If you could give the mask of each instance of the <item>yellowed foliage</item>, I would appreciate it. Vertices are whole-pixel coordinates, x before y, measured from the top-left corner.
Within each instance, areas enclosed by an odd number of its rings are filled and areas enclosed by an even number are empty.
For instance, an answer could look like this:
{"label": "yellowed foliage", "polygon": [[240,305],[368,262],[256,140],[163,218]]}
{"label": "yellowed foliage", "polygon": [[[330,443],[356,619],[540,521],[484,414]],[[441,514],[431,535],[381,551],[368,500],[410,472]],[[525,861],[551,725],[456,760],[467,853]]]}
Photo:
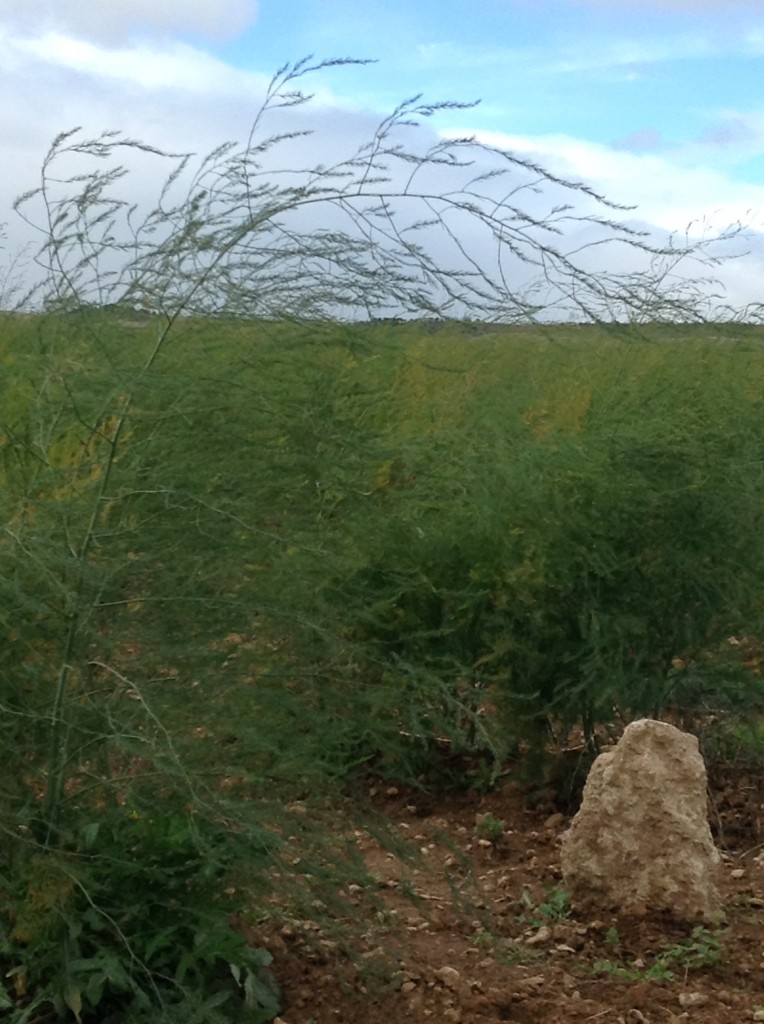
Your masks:
{"label": "yellowed foliage", "polygon": [[591,408],[592,398],[592,387],[573,383],[566,387],[563,383],[552,388],[533,406],[524,413],[523,420],[533,436],[539,438],[555,433],[563,432],[578,435],[584,431],[587,417]]}
{"label": "yellowed foliage", "polygon": [[32,942],[45,928],[52,912],[57,916],[67,907],[76,888],[76,883],[69,873],[64,870],[61,864],[49,857],[38,857],[31,864],[32,875],[27,891],[26,899],[17,918],[12,935],[14,940],[24,943]]}
{"label": "yellowed foliage", "polygon": [[397,432],[403,437],[425,433],[435,434],[448,425],[459,421],[474,400],[482,368],[472,359],[467,359],[459,347],[439,338],[437,348],[429,338],[420,338],[412,343],[407,351],[407,357],[398,368],[393,386],[405,419],[397,424]]}

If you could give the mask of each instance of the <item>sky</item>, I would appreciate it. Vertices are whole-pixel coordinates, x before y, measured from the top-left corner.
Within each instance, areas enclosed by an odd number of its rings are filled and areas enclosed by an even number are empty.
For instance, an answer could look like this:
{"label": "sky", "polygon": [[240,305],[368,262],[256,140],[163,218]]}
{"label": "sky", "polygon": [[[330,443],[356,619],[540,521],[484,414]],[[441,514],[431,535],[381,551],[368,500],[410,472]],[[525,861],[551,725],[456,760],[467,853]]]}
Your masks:
{"label": "sky", "polygon": [[734,304],[756,301],[764,267],[764,0],[383,0],[168,0],[0,0],[0,136],[3,142],[0,182],[0,224],[6,223],[6,256],[25,242],[24,227],[10,210],[14,197],[35,185],[41,161],[55,133],[81,124],[88,132],[119,128],[154,145],[205,152],[223,140],[244,138],[273,71],[304,56],[367,58],[375,63],[327,69],[310,80],[316,124],[331,125],[332,138],[370,123],[416,93],[430,100],[481,101],[471,109],[443,112],[431,127],[446,136],[468,134],[541,163],[555,174],[584,181],[614,201],[636,206],[632,218],[656,232],[709,233],[739,221],[747,228],[745,244],[734,242],[739,258],[719,272]]}

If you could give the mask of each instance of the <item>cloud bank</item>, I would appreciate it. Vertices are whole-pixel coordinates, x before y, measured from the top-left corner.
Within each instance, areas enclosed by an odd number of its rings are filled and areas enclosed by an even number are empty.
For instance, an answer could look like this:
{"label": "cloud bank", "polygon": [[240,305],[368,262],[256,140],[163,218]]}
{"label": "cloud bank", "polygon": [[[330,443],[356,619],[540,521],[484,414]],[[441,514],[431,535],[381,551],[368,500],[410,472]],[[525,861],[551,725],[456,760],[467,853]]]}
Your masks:
{"label": "cloud bank", "polygon": [[[9,250],[23,243],[22,226],[10,211],[13,198],[36,183],[42,159],[53,136],[80,123],[89,136],[112,128],[170,151],[205,153],[225,140],[245,138],[264,95],[271,74],[235,66],[178,33],[230,33],[257,15],[252,0],[186,0],[119,0],[100,9],[83,0],[30,0],[25,4],[0,0],[0,96],[0,131],[5,147],[4,173],[0,182],[0,225],[7,221]],[[640,204],[635,216],[649,233],[683,233],[692,223],[707,231],[740,221],[762,231],[751,212],[764,210],[764,188],[736,176],[736,166],[763,153],[764,114],[735,101],[715,109],[703,104],[703,120],[683,136],[623,111],[608,142],[586,140],[575,127],[566,134],[531,127],[513,132],[477,130],[478,138],[531,159],[561,176],[586,182],[615,202]],[[426,68],[448,66],[450,76],[473,87],[472,67],[482,53],[491,76],[505,63],[516,79],[532,75],[545,58],[545,75],[568,82],[600,67],[651,59],[675,63],[677,56],[699,61],[707,57],[707,41],[667,39],[653,52],[652,45],[627,40],[577,55],[576,67],[560,66],[569,49],[503,51],[451,44],[423,45],[418,52]],[[353,74],[338,70],[336,78],[314,77],[305,87],[317,93],[304,126],[316,129],[312,140],[301,140],[293,158],[302,166],[339,159],[358,143],[369,139],[379,119],[372,106],[360,110]],[[737,297],[759,294],[764,248],[757,234],[754,259],[735,263]],[[472,113],[453,117],[457,135],[470,134]],[[499,100],[492,122],[513,122]],[[156,193],[156,180],[135,182],[145,196]],[[615,0],[569,0],[569,4],[582,3],[616,7]],[[329,91],[329,81],[346,90],[346,96]],[[387,86],[397,81],[392,61]],[[450,59],[460,55],[465,68]],[[395,104],[377,104],[385,112]],[[672,10],[687,6],[675,0]]]}
{"label": "cloud bank", "polygon": [[0,19],[25,32],[58,31],[113,45],[135,33],[158,32],[163,33],[178,32],[198,34],[209,39],[222,39],[235,37],[256,20],[258,0],[132,0],[15,0],[0,0]]}

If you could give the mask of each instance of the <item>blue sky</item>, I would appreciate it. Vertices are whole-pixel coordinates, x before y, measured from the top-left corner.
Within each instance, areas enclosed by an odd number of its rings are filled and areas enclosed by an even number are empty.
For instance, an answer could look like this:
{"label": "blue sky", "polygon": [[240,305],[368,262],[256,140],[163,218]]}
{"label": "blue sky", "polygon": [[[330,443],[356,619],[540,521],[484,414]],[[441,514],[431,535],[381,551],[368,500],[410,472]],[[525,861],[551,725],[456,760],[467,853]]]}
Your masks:
{"label": "blue sky", "polygon": [[560,0],[471,0],[467,3],[420,0],[410,3],[294,0],[286,5],[262,0],[258,21],[239,37],[217,47],[218,56],[245,68],[267,66],[273,55],[297,56],[306,53],[374,57],[379,66],[345,74],[339,88],[365,103],[385,109],[405,95],[423,91],[434,97],[483,100],[479,112],[463,118],[464,127],[530,135],[562,133],[612,146],[639,151],[695,150],[693,159],[740,163],[751,180],[764,182],[764,166],[754,144],[760,140],[764,105],[764,5],[709,4],[668,6],[625,2],[601,4]]}
{"label": "blue sky", "polygon": [[399,101],[420,92],[428,99],[482,100],[477,108],[441,116],[436,127],[445,134],[466,133],[533,158],[558,173],[586,181],[616,201],[637,204],[638,218],[658,230],[682,232],[690,224],[721,226],[739,219],[752,228],[754,257],[735,270],[735,287],[757,290],[764,263],[764,0],[364,0],[114,0],[97,5],[90,0],[0,0],[0,122],[6,167],[0,186],[0,218],[13,240],[15,230],[2,208],[32,181],[48,143],[56,131],[80,123],[93,130],[115,126],[154,143],[206,149],[228,137],[243,137],[269,75],[282,63],[307,55],[365,57],[377,63],[328,71],[312,82],[318,107],[339,125],[354,116],[386,113]]}

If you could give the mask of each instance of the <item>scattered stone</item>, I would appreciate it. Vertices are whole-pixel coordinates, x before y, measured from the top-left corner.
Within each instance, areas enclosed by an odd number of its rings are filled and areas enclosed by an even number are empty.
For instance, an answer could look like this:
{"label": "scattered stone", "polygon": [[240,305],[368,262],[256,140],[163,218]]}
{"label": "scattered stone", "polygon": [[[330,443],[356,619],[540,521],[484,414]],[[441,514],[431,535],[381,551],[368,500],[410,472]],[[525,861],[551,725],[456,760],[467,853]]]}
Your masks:
{"label": "scattered stone", "polygon": [[681,919],[715,921],[721,917],[721,901],[716,881],[720,856],[713,843],[707,819],[706,772],[696,738],[660,721],[642,720],[628,725],[615,749],[601,754],[593,764],[584,791],[581,808],[562,838],[561,860],[564,885],[574,907],[613,908],[623,912],[668,911]]}
{"label": "scattered stone", "polygon": [[760,1021],[764,1021],[764,1009],[759,1008],[753,1011],[752,1018],[754,1022]]}
{"label": "scattered stone", "polygon": [[544,823],[544,829],[555,830],[565,821],[565,817],[561,812],[556,812],[549,816]]}
{"label": "scattered stone", "polygon": [[525,945],[530,946],[540,945],[549,942],[552,938],[552,930],[547,926],[543,924],[536,933],[525,940]]}
{"label": "scattered stone", "polygon": [[547,980],[544,975],[537,975],[521,979],[517,983],[518,990],[533,991],[541,990],[545,987]]}
{"label": "scattered stone", "polygon": [[705,993],[697,992],[681,992],[678,998],[680,1005],[684,1009],[706,1005],[709,1001],[709,997]]}
{"label": "scattered stone", "polygon": [[440,980],[444,985],[452,990],[458,990],[461,978],[459,971],[449,966],[444,966],[434,971],[434,976]]}
{"label": "scattered stone", "polygon": [[746,873],[744,868],[738,868],[734,869],[730,872],[730,877],[735,880],[742,879]]}

